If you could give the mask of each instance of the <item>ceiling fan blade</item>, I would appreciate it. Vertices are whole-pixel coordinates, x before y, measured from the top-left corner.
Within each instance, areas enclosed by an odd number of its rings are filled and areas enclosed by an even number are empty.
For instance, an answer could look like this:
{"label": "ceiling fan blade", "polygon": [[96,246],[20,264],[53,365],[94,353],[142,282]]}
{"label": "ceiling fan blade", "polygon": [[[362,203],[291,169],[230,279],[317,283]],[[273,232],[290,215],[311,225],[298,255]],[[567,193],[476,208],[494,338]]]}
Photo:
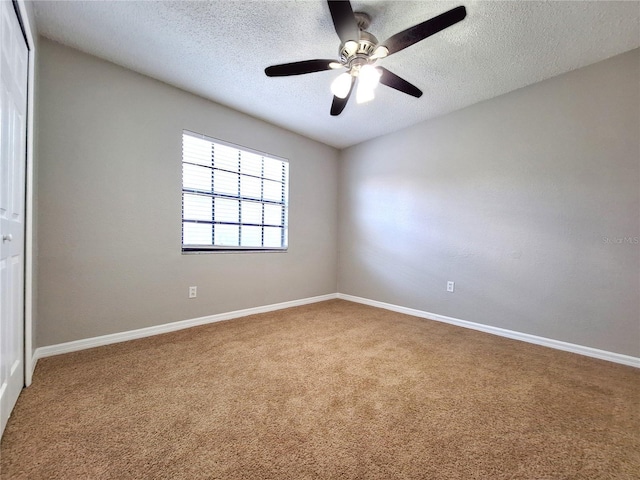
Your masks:
{"label": "ceiling fan blade", "polygon": [[330,112],[332,116],[336,116],[340,114],[344,109],[348,101],[353,90],[356,78],[352,77],[350,90],[345,98],[341,98],[336,96],[333,97],[333,101],[331,106],[331,110]]}
{"label": "ceiling fan blade", "polygon": [[383,67],[378,67],[376,68],[382,72],[379,82],[383,84],[390,87],[412,96],[418,98],[422,96],[423,92],[415,86],[402,78]]}
{"label": "ceiling fan blade", "polygon": [[265,74],[270,77],[283,76],[298,75],[333,69],[329,65],[336,62],[335,60],[327,59],[315,59],[313,60],[309,60],[276,65],[270,66],[265,69]]}
{"label": "ceiling fan blade", "polygon": [[394,35],[380,44],[385,46],[389,51],[389,55],[395,53],[412,45],[432,35],[441,31],[462,20],[466,17],[466,10],[464,6],[460,6],[407,29]]}
{"label": "ceiling fan blade", "polygon": [[352,40],[357,42],[359,39],[359,28],[349,0],[328,0],[328,4],[335,29],[342,43]]}

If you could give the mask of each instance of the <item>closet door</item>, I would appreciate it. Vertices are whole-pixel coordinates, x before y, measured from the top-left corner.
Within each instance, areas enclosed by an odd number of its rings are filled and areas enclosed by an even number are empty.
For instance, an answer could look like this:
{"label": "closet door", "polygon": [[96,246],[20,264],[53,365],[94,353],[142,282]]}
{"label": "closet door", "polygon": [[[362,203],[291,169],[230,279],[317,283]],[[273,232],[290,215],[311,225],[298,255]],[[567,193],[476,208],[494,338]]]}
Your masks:
{"label": "closet door", "polygon": [[24,296],[25,244],[25,185],[27,104],[28,48],[13,3],[8,1],[0,1],[0,37],[1,41],[0,76],[0,225],[1,229],[0,266],[0,436],[4,430],[9,416],[24,385]]}

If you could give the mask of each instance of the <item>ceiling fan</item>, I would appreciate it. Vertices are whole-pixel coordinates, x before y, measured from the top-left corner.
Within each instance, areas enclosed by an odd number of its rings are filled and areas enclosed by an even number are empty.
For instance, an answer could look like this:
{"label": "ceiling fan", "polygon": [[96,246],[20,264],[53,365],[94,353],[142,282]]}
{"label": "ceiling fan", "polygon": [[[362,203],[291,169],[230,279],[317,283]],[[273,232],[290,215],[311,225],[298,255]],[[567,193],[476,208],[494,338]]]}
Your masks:
{"label": "ceiling fan", "polygon": [[398,33],[382,42],[366,30],[370,26],[371,18],[366,13],[354,12],[349,0],[328,0],[328,5],[335,29],[341,42],[339,50],[340,61],[329,59],[316,59],[269,66],[265,70],[266,75],[270,77],[297,75],[321,71],[346,68],[347,70],[335,79],[331,85],[331,90],[334,95],[330,115],[337,116],[343,111],[358,79],[356,99],[359,104],[373,99],[375,87],[380,83],[418,98],[422,95],[422,91],[412,84],[381,66],[374,66],[377,61],[406,48],[464,19],[466,15],[465,6],[459,6]]}

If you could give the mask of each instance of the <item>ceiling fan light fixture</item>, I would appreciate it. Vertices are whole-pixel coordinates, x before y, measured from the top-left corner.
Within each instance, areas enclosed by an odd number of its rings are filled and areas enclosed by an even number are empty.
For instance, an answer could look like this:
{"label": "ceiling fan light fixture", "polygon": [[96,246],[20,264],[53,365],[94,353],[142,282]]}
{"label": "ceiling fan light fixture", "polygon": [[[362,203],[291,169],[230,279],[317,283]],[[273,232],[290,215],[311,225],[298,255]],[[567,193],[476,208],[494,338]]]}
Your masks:
{"label": "ceiling fan light fixture", "polygon": [[364,88],[373,90],[379,83],[382,73],[372,65],[368,64],[361,67],[359,74],[359,85]]}
{"label": "ceiling fan light fixture", "polygon": [[359,83],[356,94],[356,101],[359,105],[370,101],[375,98],[374,86],[373,88],[365,84]]}
{"label": "ceiling fan light fixture", "polygon": [[350,56],[354,54],[355,54],[358,49],[359,45],[357,41],[350,40],[345,43],[343,48],[346,53]]}
{"label": "ceiling fan light fixture", "polygon": [[349,73],[345,72],[335,78],[331,85],[331,92],[337,97],[343,99],[347,97],[351,89],[352,78]]}
{"label": "ceiling fan light fixture", "polygon": [[370,60],[375,60],[387,57],[389,53],[389,52],[388,48],[383,45],[378,45],[380,46],[377,46],[370,58]]}

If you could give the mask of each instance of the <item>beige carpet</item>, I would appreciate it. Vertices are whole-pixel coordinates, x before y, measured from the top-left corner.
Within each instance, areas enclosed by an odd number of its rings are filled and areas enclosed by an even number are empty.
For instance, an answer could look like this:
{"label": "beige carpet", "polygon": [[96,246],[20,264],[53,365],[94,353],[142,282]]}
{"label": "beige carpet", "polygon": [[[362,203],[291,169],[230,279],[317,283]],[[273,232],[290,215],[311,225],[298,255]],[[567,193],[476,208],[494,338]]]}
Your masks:
{"label": "beige carpet", "polygon": [[336,300],[196,328],[140,340],[39,360],[32,385],[22,393],[1,442],[1,479],[547,479],[640,479],[640,370],[347,302]]}

